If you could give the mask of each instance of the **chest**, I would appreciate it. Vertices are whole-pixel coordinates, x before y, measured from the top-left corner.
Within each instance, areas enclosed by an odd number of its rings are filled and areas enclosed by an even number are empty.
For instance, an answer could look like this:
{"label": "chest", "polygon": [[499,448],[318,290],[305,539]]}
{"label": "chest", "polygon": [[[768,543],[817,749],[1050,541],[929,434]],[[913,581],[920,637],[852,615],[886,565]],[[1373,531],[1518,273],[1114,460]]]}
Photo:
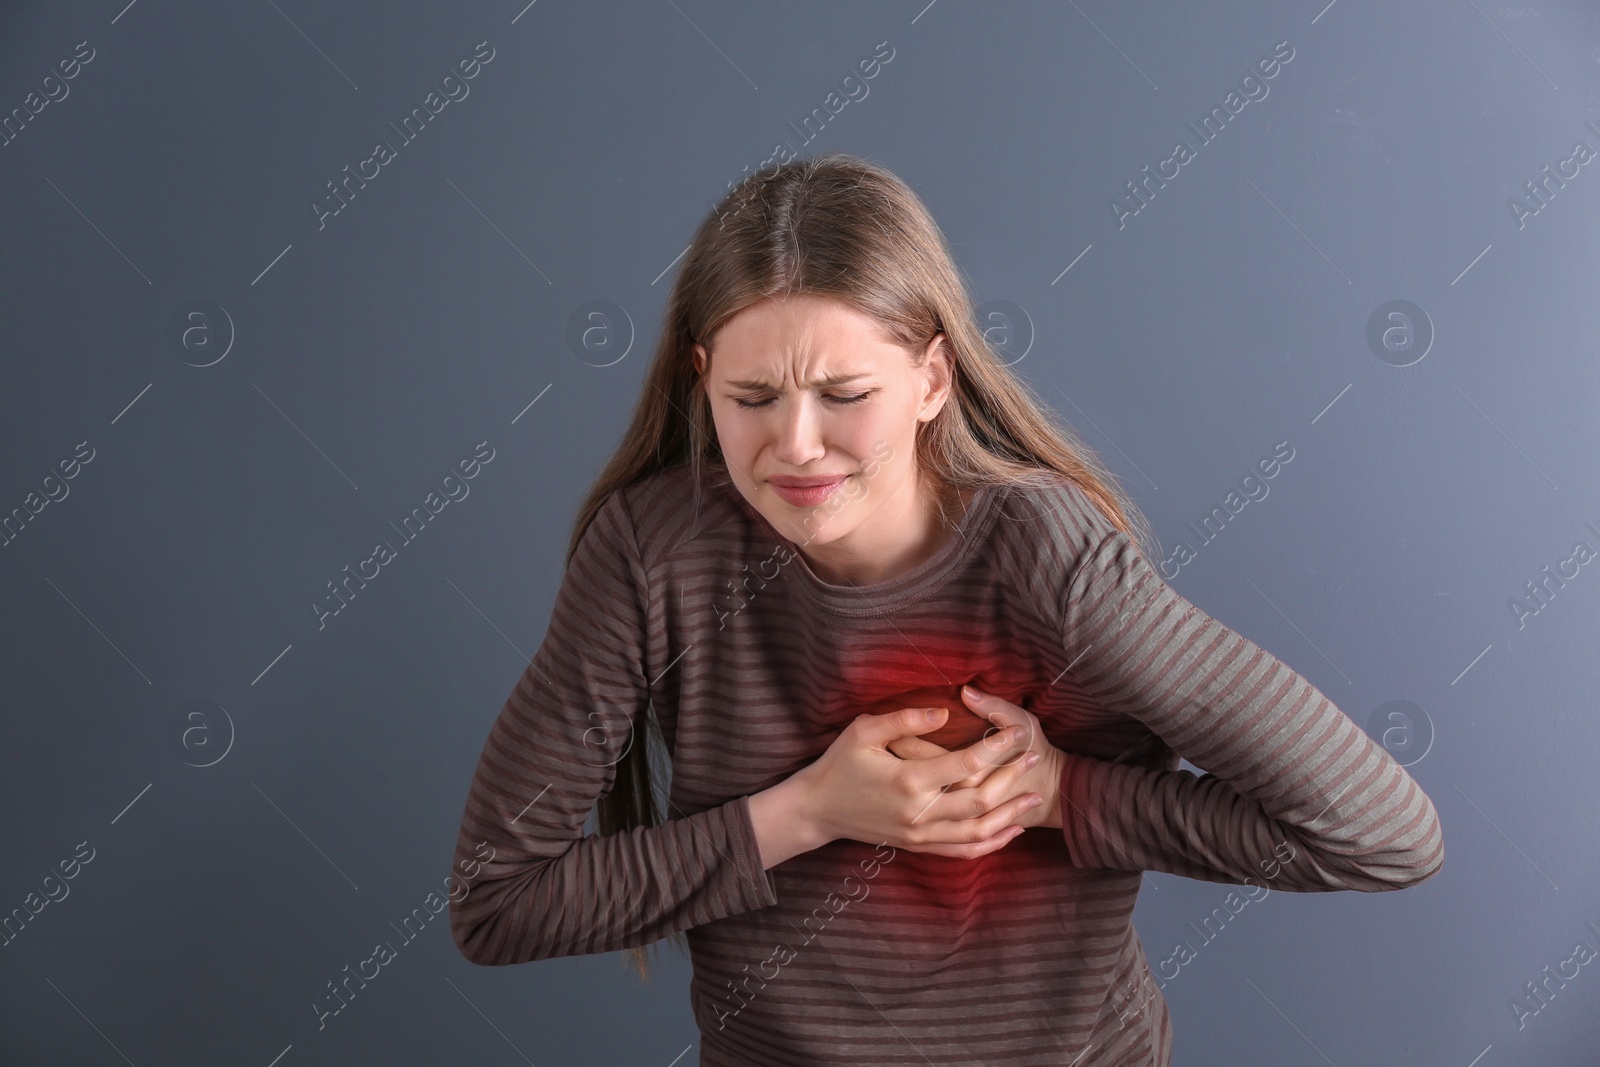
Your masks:
{"label": "chest", "polygon": [[959,596],[931,597],[899,610],[846,616],[819,612],[810,602],[772,583],[733,615],[715,615],[716,601],[690,583],[666,591],[663,638],[651,656],[665,666],[652,689],[652,702],[672,759],[672,798],[687,812],[770,787],[818,758],[857,715],[889,713],[906,707],[943,706],[950,710],[945,725],[922,736],[948,749],[965,747],[993,728],[968,709],[958,693],[963,683],[993,693],[1034,713],[1050,743],[1065,749],[1122,747],[1145,729],[1132,719],[1108,717],[1082,696],[1067,669],[1071,656],[1039,612],[1002,588],[963,589]]}

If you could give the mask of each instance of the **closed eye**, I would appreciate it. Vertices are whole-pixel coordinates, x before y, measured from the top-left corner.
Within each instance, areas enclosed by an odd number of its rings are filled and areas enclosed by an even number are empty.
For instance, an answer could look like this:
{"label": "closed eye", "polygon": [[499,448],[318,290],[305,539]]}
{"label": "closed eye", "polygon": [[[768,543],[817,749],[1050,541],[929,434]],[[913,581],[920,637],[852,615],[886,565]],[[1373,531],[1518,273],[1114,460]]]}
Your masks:
{"label": "closed eye", "polygon": [[[843,397],[829,396],[825,398],[843,405],[854,404],[864,401],[876,390],[869,390],[858,394]],[[742,398],[734,397],[735,403],[745,409],[758,409],[766,407],[771,403],[773,398],[767,398],[758,402],[748,401]]]}

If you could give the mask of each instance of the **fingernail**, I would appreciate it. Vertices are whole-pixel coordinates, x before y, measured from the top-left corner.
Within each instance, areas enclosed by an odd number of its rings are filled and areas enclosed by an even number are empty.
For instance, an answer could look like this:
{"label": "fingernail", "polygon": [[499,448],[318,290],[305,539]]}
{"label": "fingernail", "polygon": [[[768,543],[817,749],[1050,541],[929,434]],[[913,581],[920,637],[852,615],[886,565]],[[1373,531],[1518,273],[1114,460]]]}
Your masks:
{"label": "fingernail", "polygon": [[1034,796],[1026,806],[1029,809],[1036,808],[1042,804],[1042,798],[1038,796]]}
{"label": "fingernail", "polygon": [[980,699],[982,695],[979,691],[969,685],[963,685],[962,690],[963,696],[972,699]]}
{"label": "fingernail", "polygon": [[1025,767],[1031,768],[1037,764],[1042,757],[1039,753],[1031,752],[1025,759]]}
{"label": "fingernail", "polygon": [[926,719],[930,722],[934,721],[938,718],[941,709],[931,708],[927,708],[925,714]]}

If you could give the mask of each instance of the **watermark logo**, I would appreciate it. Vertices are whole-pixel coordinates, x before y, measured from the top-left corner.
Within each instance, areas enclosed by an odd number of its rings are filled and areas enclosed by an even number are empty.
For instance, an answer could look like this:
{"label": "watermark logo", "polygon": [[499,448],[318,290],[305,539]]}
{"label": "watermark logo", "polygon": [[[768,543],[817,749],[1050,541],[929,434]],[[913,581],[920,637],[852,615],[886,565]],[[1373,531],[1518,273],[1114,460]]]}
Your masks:
{"label": "watermark logo", "polygon": [[[1197,935],[1198,947],[1187,941],[1176,942],[1172,952],[1156,964],[1157,978],[1147,966],[1137,975],[1137,989],[1112,992],[1112,1004],[1119,1014],[1119,1031],[1135,1020],[1186,967],[1200,957],[1200,951],[1219,937],[1250,903],[1267,899],[1271,890],[1263,883],[1276,877],[1299,856],[1293,845],[1285,840],[1275,843],[1271,857],[1259,861],[1256,865],[1261,872],[1261,881],[1251,874],[1244,877],[1241,890],[1229,890],[1223,902],[1202,919],[1198,927],[1191,921],[1187,925]],[[1070,934],[1076,933],[1065,908],[1058,904],[1063,929]]]}
{"label": "watermark logo", "polygon": [[1434,738],[1434,728],[1430,717],[1422,707],[1408,700],[1396,699],[1385,702],[1374,709],[1366,725],[1367,732],[1403,767],[1409,767],[1421,761],[1431,748]]}
{"label": "watermark logo", "polygon": [[231,350],[236,335],[231,318],[224,308],[210,300],[195,299],[186,301],[172,311],[166,323],[166,337],[169,348],[176,357],[190,366],[200,368],[212,366],[221,361]]}
{"label": "watermark logo", "polygon": [[448,105],[464,101],[471,92],[470,82],[495,58],[496,51],[486,40],[475,46],[472,56],[461,60],[440,79],[438,90],[430,90],[419,105],[414,106],[397,124],[392,120],[388,124],[395,134],[395,144],[386,139],[375,142],[370,156],[358,160],[354,172],[348,164],[342,166],[342,176],[325,182],[328,195],[314,198],[308,201],[321,231],[325,229],[327,219],[341,213],[367,184],[375,179],[398,157],[399,149],[411,144]]}
{"label": "watermark logo", "polygon": [[1434,329],[1430,318],[1420,306],[1408,300],[1396,299],[1382,304],[1372,312],[1367,324],[1366,337],[1369,348],[1377,357],[1392,366],[1399,367],[1411,366],[1426,356],[1434,340]]}
{"label": "watermark logo", "polygon": [[191,767],[203,768],[215,765],[229,754],[235,738],[234,724],[226,710],[214,702],[202,699],[194,699],[181,704],[169,715],[165,732],[169,750],[181,761]]}
{"label": "watermark logo", "polygon": [[[417,938],[433,919],[451,904],[459,905],[470,892],[470,883],[481,871],[483,865],[493,861],[496,850],[485,841],[480,841],[473,851],[479,859],[460,859],[456,865],[462,869],[459,875],[454,871],[443,879],[445,893],[442,897],[437,890],[429,891],[421,904],[415,907],[396,924],[391,920],[389,924],[399,936],[400,948],[404,948]],[[375,943],[373,954],[359,961],[354,970],[346,963],[338,975],[325,983],[330,994],[311,1003],[321,1031],[326,1028],[327,1020],[341,1013],[367,984],[383,973],[383,968],[399,957],[399,950],[390,940]]]}
{"label": "watermark logo", "polygon": [[[635,730],[635,721],[624,712],[602,719],[600,712],[590,711],[587,717],[594,725],[585,730],[582,736],[584,751],[581,757],[587,766],[604,767],[613,766],[628,754],[634,742]],[[614,725],[616,718],[621,718],[620,726]],[[649,708],[647,713],[653,713],[653,708]]]}
{"label": "watermark logo", "polygon": [[742,966],[742,977],[737,984],[731,979],[727,980],[726,1004],[712,1005],[717,1017],[719,1030],[726,1028],[729,1019],[734,1018],[765,989],[767,982],[778,978],[786,966],[826,928],[828,923],[851,903],[865,900],[871,891],[870,883],[897,854],[897,850],[883,842],[873,847],[875,857],[859,861],[860,876],[853,872],[844,876],[837,892],[830,891],[821,903],[801,920],[804,931],[796,927],[799,948],[779,942],[770,955],[756,965],[758,973],[752,974],[749,963]]}
{"label": "watermark logo", "polygon": [[71,891],[66,883],[77,876],[85,865],[95,859],[95,850],[86,840],[77,845],[73,856],[59,861],[57,865],[59,872],[51,871],[42,878],[39,890],[30,890],[26,895],[21,906],[12,909],[9,914],[0,917],[0,947],[8,947],[49,904],[63,902]]}
{"label": "watermark logo", "polygon": [[326,620],[341,613],[369,583],[383,573],[383,569],[398,558],[400,549],[412,543],[449,504],[464,501],[471,491],[468,482],[480,474],[483,466],[495,459],[496,449],[486,440],[476,445],[472,456],[459,461],[456,468],[441,478],[440,490],[430,490],[420,505],[401,518],[398,527],[392,520],[388,523],[400,542],[397,547],[386,539],[375,543],[372,554],[359,561],[354,572],[347,563],[339,576],[326,582],[327,594],[308,601],[321,631],[326,627]]}
{"label": "watermark logo", "polygon": [[1003,366],[1012,366],[1021,361],[1030,351],[1035,339],[1035,330],[1031,318],[1023,308],[1009,300],[995,299],[984,302],[976,311],[976,320],[990,349],[1003,360]]}
{"label": "watermark logo", "polygon": [[72,57],[58,60],[59,77],[53,72],[42,77],[38,89],[29,91],[20,104],[0,117],[0,147],[8,146],[52,103],[60,103],[67,98],[71,90],[67,82],[76,77],[84,66],[93,61],[97,53],[87,39],[76,44]]}
{"label": "watermark logo", "polygon": [[58,461],[59,478],[54,470],[42,477],[39,490],[31,490],[24,496],[20,505],[12,507],[8,513],[0,513],[0,547],[8,547],[49,504],[64,501],[71,491],[67,483],[79,473],[84,465],[93,460],[97,453],[87,440],[78,444],[72,456]]}
{"label": "watermark logo", "polygon": [[[802,129],[791,121],[787,125],[799,135],[802,147],[816,138],[849,104],[864,101],[871,90],[866,83],[877,76],[885,65],[892,61],[896,53],[889,41],[885,40],[876,45],[871,56],[859,60],[855,68],[841,79],[838,91],[829,91],[822,104],[801,120]],[[755,168],[755,173],[763,178],[769,177],[782,165],[798,157],[798,151],[786,141],[778,141],[773,145],[772,154]],[[719,212],[718,225],[722,229],[750,203],[748,199],[729,210],[718,203],[712,209]],[[750,174],[751,168],[747,163],[742,169],[740,177],[727,182],[727,189],[731,191]]]}
{"label": "watermark logo", "polygon": [[[1581,168],[1596,158],[1598,153],[1583,140],[1575,140],[1568,155],[1556,161],[1554,172],[1549,164],[1542,165],[1539,178],[1524,181],[1525,198],[1511,197],[1507,199],[1507,207],[1519,231],[1526,227],[1528,219],[1540,213],[1566,184],[1581,173]],[[1586,120],[1584,124],[1590,132],[1600,136],[1600,128],[1591,120]]]}
{"label": "watermark logo", "polygon": [[1125,181],[1126,196],[1119,195],[1108,198],[1107,205],[1119,231],[1126,227],[1126,220],[1139,214],[1151,203],[1159,190],[1182,174],[1182,169],[1198,157],[1198,150],[1214,141],[1250,103],[1263,101],[1271,91],[1268,82],[1297,55],[1287,40],[1276,43],[1271,54],[1263,57],[1238,80],[1238,90],[1230,89],[1217,106],[1200,118],[1198,127],[1192,120],[1184,123],[1196,143],[1192,146],[1187,139],[1177,139],[1168,155],[1158,161],[1154,169],[1147,163],[1142,169],[1142,177]]}
{"label": "watermark logo", "polygon": [[1237,490],[1230,490],[1219,505],[1213,506],[1208,514],[1185,524],[1185,533],[1192,536],[1177,541],[1172,551],[1160,563],[1160,574],[1169,582],[1198,557],[1199,550],[1210,544],[1249,504],[1263,501],[1271,491],[1267,481],[1277,476],[1284,465],[1291,461],[1296,453],[1291,444],[1285,440],[1276,443],[1271,454],[1258,460],[1254,468],[1240,478]]}
{"label": "watermark logo", "polygon": [[[1536,616],[1551,604],[1556,594],[1581,573],[1581,568],[1596,558],[1597,554],[1583,539],[1575,539],[1569,554],[1556,560],[1555,565],[1544,564],[1539,576],[1524,583],[1525,599],[1521,597],[1508,598],[1508,606],[1518,625],[1518,630],[1524,629],[1529,618]],[[1600,539],[1600,529],[1593,521],[1585,523],[1585,530]]]}
{"label": "watermark logo", "polygon": [[[1596,958],[1597,952],[1587,941],[1579,940],[1574,943],[1571,953],[1554,965],[1545,965],[1541,972],[1542,978],[1524,983],[1523,992],[1507,1001],[1517,1022],[1519,1031],[1525,1029],[1528,1019],[1540,1014],[1569,982],[1578,978],[1585,966]],[[1587,930],[1597,936],[1597,943],[1600,943],[1600,927],[1592,921],[1586,923]]]}
{"label": "watermark logo", "polygon": [[608,367],[620,362],[630,351],[635,339],[635,331],[630,315],[619,305],[606,299],[593,299],[577,307],[569,317],[566,326],[566,339],[569,350],[581,360],[593,367]]}

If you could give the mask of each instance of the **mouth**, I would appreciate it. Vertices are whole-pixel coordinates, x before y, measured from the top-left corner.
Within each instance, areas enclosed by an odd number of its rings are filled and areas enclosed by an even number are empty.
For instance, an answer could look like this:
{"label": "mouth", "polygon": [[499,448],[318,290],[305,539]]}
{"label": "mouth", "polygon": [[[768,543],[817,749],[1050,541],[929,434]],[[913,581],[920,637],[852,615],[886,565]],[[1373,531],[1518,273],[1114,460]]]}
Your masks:
{"label": "mouth", "polygon": [[849,476],[839,475],[804,478],[769,478],[768,482],[779,496],[791,505],[798,507],[811,507],[820,504],[830,497]]}

